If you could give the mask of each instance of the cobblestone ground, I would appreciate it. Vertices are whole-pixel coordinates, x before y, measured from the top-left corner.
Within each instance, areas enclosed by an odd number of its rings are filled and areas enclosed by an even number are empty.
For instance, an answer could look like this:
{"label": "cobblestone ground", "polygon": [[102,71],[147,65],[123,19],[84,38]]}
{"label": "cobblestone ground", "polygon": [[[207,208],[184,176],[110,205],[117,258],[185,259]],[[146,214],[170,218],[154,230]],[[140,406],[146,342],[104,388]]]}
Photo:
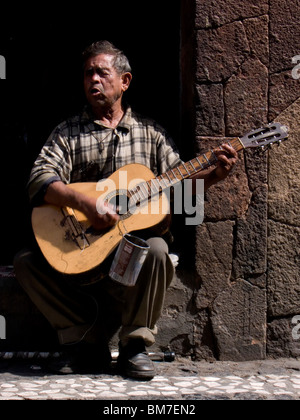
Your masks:
{"label": "cobblestone ground", "polygon": [[17,361],[13,360],[0,360],[0,400],[106,400],[110,401],[121,400],[187,400],[220,399],[224,400],[241,399],[261,399],[266,400],[283,399],[300,400],[300,361],[292,359],[286,359],[236,363],[232,362],[193,362],[187,359],[178,358],[173,362],[155,362],[158,374],[150,381],[136,381],[118,375],[113,366],[111,374],[87,375],[73,375],[59,376],[50,374],[45,368],[44,361],[36,360]]}

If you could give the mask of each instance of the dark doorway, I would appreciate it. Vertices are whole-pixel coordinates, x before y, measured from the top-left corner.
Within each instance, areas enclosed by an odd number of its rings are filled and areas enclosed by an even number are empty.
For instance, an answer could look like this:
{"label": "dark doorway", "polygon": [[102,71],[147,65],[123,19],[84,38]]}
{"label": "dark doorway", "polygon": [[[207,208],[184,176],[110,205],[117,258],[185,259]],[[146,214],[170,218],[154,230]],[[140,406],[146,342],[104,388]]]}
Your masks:
{"label": "dark doorway", "polygon": [[1,206],[1,232],[2,240],[0,258],[0,265],[11,264],[16,251],[24,245],[30,229],[29,207],[26,199],[25,187],[32,164],[41,147],[54,127],[60,122],[82,108],[84,101],[82,90],[81,53],[86,46],[95,40],[108,39],[125,52],[129,58],[133,69],[134,78],[127,99],[134,109],[146,115],[154,118],[166,128],[177,142],[179,141],[180,117],[180,73],[179,69],[180,41],[180,0],[165,1],[111,2],[109,6],[102,0],[88,3],[85,10],[84,4],[75,2],[71,9],[59,9],[44,3],[30,11],[28,4],[19,10],[1,11],[0,54],[5,57],[7,66],[6,80],[0,80],[1,168],[2,201]]}

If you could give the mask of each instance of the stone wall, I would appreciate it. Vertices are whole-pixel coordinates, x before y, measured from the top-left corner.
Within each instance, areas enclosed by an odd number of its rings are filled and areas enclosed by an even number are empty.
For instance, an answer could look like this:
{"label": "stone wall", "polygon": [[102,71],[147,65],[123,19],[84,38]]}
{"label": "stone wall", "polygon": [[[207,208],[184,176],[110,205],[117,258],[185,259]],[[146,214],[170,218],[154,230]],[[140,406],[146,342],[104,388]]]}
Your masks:
{"label": "stone wall", "polygon": [[[252,129],[274,120],[290,126],[290,139],[280,147],[264,154],[248,149],[240,155],[239,162],[228,179],[211,188],[206,194],[204,223],[196,228],[195,271],[189,282],[185,273],[178,272],[167,302],[162,323],[169,322],[171,326],[161,343],[170,342],[177,351],[193,355],[196,359],[241,360],[262,359],[268,356],[299,356],[300,346],[292,337],[292,317],[300,313],[300,282],[299,263],[300,227],[299,210],[300,174],[299,153],[300,81],[292,58],[300,53],[298,17],[300,13],[300,3],[293,0],[210,0],[183,1],[182,36],[182,68],[183,104],[195,110],[192,130],[196,152],[200,153],[235,136],[240,136]],[[184,119],[184,123],[191,124],[191,120]],[[193,91],[189,85],[194,80]]]}

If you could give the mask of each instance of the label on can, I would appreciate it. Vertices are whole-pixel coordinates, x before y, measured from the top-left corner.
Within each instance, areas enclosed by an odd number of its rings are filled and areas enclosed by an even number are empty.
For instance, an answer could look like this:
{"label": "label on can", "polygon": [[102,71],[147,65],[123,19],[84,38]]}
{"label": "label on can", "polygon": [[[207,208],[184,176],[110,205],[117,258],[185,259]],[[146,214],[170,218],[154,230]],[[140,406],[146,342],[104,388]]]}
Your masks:
{"label": "label on can", "polygon": [[147,242],[139,238],[129,234],[125,234],[122,239],[117,251],[110,269],[109,276],[114,280],[127,286],[134,286],[142,267],[148,252],[149,246]]}

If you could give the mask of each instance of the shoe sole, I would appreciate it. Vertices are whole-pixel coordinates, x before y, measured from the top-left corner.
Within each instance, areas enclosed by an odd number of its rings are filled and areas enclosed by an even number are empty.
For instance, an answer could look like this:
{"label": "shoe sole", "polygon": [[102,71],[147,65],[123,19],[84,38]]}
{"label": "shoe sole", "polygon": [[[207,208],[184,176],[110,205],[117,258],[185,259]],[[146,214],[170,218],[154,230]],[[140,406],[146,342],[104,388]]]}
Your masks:
{"label": "shoe sole", "polygon": [[124,373],[127,376],[134,379],[149,380],[153,379],[156,373],[157,372],[151,371],[141,371],[125,370]]}

